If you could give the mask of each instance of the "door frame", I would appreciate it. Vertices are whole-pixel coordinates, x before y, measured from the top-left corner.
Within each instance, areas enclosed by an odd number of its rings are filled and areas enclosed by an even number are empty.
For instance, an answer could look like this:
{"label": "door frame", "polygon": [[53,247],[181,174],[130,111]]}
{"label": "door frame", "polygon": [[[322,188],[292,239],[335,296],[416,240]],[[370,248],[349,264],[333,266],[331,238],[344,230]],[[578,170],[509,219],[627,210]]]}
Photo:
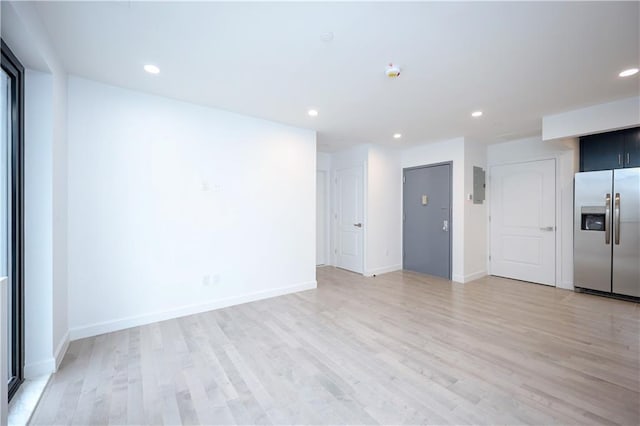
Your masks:
{"label": "door frame", "polygon": [[[6,73],[16,80],[16,92],[12,98],[12,109],[17,112],[17,116],[12,117],[12,129],[16,130],[12,133],[11,147],[12,178],[11,193],[12,203],[11,240],[9,249],[12,253],[11,264],[7,266],[11,271],[11,282],[12,298],[6,302],[12,303],[12,310],[15,314],[12,320],[12,328],[8,337],[14,350],[12,357],[13,367],[16,371],[16,375],[11,378],[8,384],[8,391],[9,401],[13,397],[24,380],[24,319],[25,315],[24,300],[24,115],[24,67],[3,40],[1,40],[2,65]],[[0,368],[7,368],[3,364]]]}
{"label": "door frame", "polygon": [[[555,287],[573,290],[573,202],[574,194],[573,177],[574,171],[563,163],[574,163],[573,151],[552,153],[509,161],[504,161],[487,164],[486,196],[487,204],[487,274],[492,276],[492,262],[490,258],[492,244],[491,237],[492,233],[490,216],[492,199],[491,190],[492,168],[496,166],[513,165],[548,160],[555,160],[555,219],[556,223],[555,246],[555,270],[554,275]],[[562,190],[570,191],[571,202],[569,206],[563,206]],[[570,225],[562,222],[567,212],[570,208]],[[563,274],[563,266],[566,262],[570,266],[568,274]],[[564,181],[568,179],[572,182],[569,188],[563,188]],[[568,227],[570,231],[569,241],[565,241],[565,231]],[[563,247],[570,247],[563,251]]]}
{"label": "door frame", "polygon": [[[324,193],[323,195],[325,207],[323,212],[324,216],[324,227],[323,232],[325,241],[324,248],[324,264],[318,264],[315,266],[326,266],[331,264],[331,213],[330,196],[331,192],[330,187],[331,185],[330,170],[324,169],[316,169],[316,179],[321,172],[324,182]],[[316,183],[316,192],[317,190],[317,181]],[[316,212],[317,214],[317,207]]]}
{"label": "door frame", "polygon": [[453,161],[446,161],[444,162],[434,163],[430,164],[403,168],[402,171],[401,185],[402,185],[401,191],[402,215],[401,219],[402,223],[402,232],[401,236],[402,242],[402,268],[404,271],[405,247],[404,235],[405,231],[405,213],[404,208],[405,172],[417,169],[429,168],[446,165],[449,165],[449,226],[449,275],[448,279],[452,281],[453,251],[453,202]]}

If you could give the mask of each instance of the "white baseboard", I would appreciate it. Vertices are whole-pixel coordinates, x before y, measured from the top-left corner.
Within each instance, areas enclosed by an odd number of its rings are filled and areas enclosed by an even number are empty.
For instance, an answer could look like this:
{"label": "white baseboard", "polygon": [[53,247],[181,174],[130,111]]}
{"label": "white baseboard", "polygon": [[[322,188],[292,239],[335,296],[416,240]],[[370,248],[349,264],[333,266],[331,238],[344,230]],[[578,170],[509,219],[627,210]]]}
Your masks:
{"label": "white baseboard", "polygon": [[71,332],[67,331],[60,341],[58,345],[54,354],[55,362],[55,367],[54,372],[57,371],[68,349],[70,341],[70,333]]}
{"label": "white baseboard", "polygon": [[57,371],[58,368],[67,351],[70,342],[69,335],[69,331],[67,331],[60,341],[57,347],[53,357],[29,364],[25,364],[24,369],[24,373],[25,379],[32,379],[47,374],[51,374]]}
{"label": "white baseboard", "polygon": [[392,272],[403,269],[401,264],[396,264],[398,265],[393,265],[372,269],[366,271],[363,275],[367,277],[370,277],[374,275],[378,275],[391,272]]}
{"label": "white baseboard", "polygon": [[477,271],[477,272],[465,275],[462,282],[465,283],[479,279],[488,275],[486,271]]}
{"label": "white baseboard", "polygon": [[245,295],[232,297],[210,301],[203,303],[189,305],[165,311],[151,313],[107,321],[71,328],[69,332],[69,336],[71,341],[143,325],[218,309],[236,305],[317,288],[316,280],[285,287],[256,292]]}
{"label": "white baseboard", "polygon": [[452,274],[452,281],[460,283],[464,283],[464,275],[456,274]]}

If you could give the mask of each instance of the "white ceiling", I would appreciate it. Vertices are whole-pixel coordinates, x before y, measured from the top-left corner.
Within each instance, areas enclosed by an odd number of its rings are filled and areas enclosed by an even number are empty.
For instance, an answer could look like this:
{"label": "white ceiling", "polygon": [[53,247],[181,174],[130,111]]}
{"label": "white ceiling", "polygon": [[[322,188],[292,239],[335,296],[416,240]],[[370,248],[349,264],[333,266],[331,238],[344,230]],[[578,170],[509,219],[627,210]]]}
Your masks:
{"label": "white ceiling", "polygon": [[[121,86],[317,130],[320,150],[329,151],[364,142],[402,146],[460,136],[484,142],[495,142],[541,132],[541,116],[640,94],[639,77],[618,78],[618,71],[640,64],[639,2],[469,3],[295,3],[109,2],[39,2],[36,7],[69,73]],[[398,80],[385,77],[385,67],[391,60],[404,70]],[[162,71],[157,77],[144,73],[143,64],[156,63]],[[478,108],[485,112],[481,119],[472,119],[469,114]],[[319,109],[319,117],[311,118],[306,113],[309,108]],[[332,31],[334,39],[326,43],[321,36]],[[404,135],[400,141],[391,138],[396,131]]]}

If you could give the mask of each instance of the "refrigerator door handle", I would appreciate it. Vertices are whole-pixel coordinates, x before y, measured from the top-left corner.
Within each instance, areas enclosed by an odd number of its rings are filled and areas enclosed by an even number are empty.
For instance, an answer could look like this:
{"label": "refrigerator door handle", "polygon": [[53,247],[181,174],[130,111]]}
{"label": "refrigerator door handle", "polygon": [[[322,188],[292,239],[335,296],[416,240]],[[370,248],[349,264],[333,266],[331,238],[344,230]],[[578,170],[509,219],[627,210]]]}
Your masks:
{"label": "refrigerator door handle", "polygon": [[616,192],[615,196],[614,207],[614,226],[615,240],[615,244],[618,245],[620,244],[620,194]]}
{"label": "refrigerator door handle", "polygon": [[609,228],[610,218],[611,193],[606,193],[605,215],[604,229],[605,233],[605,244],[608,245],[610,244],[610,233],[611,233]]}

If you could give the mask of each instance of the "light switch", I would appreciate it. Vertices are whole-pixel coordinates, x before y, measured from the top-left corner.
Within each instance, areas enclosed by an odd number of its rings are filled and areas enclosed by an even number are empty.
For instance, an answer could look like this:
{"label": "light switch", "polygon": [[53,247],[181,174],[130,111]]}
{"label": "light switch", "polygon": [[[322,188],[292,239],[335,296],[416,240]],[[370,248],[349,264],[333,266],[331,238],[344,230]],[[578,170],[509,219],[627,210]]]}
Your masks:
{"label": "light switch", "polygon": [[422,205],[426,206],[428,203],[428,199],[427,195],[422,195]]}

